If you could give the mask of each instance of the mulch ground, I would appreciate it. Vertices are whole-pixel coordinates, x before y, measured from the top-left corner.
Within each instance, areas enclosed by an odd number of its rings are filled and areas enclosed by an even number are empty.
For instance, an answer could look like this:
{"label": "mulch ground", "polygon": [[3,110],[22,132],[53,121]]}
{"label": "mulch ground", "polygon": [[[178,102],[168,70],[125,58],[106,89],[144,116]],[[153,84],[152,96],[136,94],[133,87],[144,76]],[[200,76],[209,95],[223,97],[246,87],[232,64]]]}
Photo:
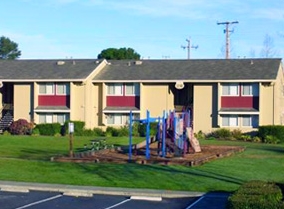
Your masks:
{"label": "mulch ground", "polygon": [[95,151],[86,151],[75,154],[73,158],[67,157],[57,157],[53,158],[54,161],[65,162],[77,162],[82,163],[86,162],[91,163],[107,162],[116,163],[130,163],[149,164],[178,165],[194,166],[201,165],[207,162],[225,157],[231,156],[236,153],[244,151],[245,147],[235,146],[213,146],[211,145],[201,146],[202,151],[198,153],[194,153],[192,149],[188,153],[177,157],[174,153],[169,154],[164,158],[159,155],[157,151],[157,144],[153,143],[150,147],[150,159],[147,160],[145,156],[145,149],[143,148],[137,150],[133,150],[131,160],[129,160],[129,155],[127,151],[123,151],[123,149],[111,149]]}

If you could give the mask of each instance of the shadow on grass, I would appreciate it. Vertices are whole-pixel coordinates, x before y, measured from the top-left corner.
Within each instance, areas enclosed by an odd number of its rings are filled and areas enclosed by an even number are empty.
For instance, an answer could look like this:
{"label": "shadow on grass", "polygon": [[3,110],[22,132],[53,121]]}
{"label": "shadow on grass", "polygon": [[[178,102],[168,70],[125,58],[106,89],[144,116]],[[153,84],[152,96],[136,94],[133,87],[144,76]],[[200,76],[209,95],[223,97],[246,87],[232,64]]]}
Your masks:
{"label": "shadow on grass", "polygon": [[[129,186],[123,185],[118,185],[119,186],[134,187],[139,185],[138,181],[142,181],[143,177],[154,175],[160,173],[163,177],[159,180],[157,177],[157,182],[156,186],[159,187],[159,181],[165,181],[170,177],[177,178],[177,181],[185,180],[185,181],[195,177],[203,179],[216,180],[221,182],[239,185],[243,184],[245,182],[243,180],[230,176],[225,175],[220,172],[214,172],[197,170],[193,168],[185,167],[178,166],[178,167],[169,166],[153,165],[129,164],[106,164],[108,163],[100,164],[86,164],[80,163],[76,166],[80,169],[89,174],[96,174],[101,178],[108,182],[109,186],[117,186],[118,182],[126,182]],[[150,185],[144,184],[152,188],[155,185]],[[166,182],[161,182],[162,185]],[[218,191],[218,188],[215,189]],[[177,174],[177,176],[173,175]]]}
{"label": "shadow on grass", "polygon": [[56,156],[65,154],[69,154],[66,152],[61,151],[63,150],[46,149],[42,150],[36,149],[22,149],[18,155],[17,159],[18,158],[30,160],[37,160],[46,161],[50,161],[50,158]]}

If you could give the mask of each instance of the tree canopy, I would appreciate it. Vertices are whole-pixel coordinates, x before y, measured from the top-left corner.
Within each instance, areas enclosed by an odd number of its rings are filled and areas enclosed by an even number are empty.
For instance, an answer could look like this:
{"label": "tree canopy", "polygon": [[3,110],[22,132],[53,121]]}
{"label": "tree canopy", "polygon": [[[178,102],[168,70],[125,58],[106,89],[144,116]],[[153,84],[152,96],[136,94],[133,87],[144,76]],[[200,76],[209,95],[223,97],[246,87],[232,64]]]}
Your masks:
{"label": "tree canopy", "polygon": [[12,41],[9,38],[2,36],[0,38],[0,59],[6,59],[13,60],[20,57],[21,55],[21,51],[18,50],[18,44]]}
{"label": "tree canopy", "polygon": [[129,59],[139,60],[140,58],[140,54],[136,53],[134,49],[130,48],[118,48],[120,49],[112,48],[107,48],[109,49],[102,50],[100,54],[98,55],[98,59],[118,60],[122,60]]}

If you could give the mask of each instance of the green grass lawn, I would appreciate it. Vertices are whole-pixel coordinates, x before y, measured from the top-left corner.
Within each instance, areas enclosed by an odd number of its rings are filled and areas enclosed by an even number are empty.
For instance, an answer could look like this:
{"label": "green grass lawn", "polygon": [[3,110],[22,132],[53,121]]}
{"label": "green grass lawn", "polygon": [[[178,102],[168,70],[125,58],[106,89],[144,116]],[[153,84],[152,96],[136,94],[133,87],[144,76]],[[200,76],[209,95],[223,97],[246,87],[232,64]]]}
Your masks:
{"label": "green grass lawn", "polygon": [[[284,172],[284,144],[274,145],[256,143],[228,141],[202,140],[200,144],[229,145],[238,145],[247,147],[245,151],[226,158],[216,160],[197,167],[174,166],[152,165],[128,164],[121,164],[63,163],[53,162],[49,161],[50,157],[57,155],[68,155],[69,147],[69,141],[68,137],[40,137],[18,136],[0,136],[0,180],[66,184],[79,185],[119,187],[142,188],[173,190],[198,191],[234,191],[243,183],[250,180],[262,180],[273,181],[279,183],[284,183],[283,170]],[[74,137],[74,151],[82,148],[85,144],[90,145],[91,137]],[[106,143],[118,145],[128,145],[128,138],[108,138]],[[133,142],[138,142],[144,139],[135,138]]]}

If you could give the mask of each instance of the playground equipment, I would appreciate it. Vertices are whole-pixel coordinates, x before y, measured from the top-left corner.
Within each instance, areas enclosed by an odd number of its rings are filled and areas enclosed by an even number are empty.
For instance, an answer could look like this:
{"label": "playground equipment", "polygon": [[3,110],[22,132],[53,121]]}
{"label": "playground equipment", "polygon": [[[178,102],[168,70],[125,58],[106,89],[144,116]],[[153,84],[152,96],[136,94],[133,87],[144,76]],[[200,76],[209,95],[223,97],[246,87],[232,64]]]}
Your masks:
{"label": "playground equipment", "polygon": [[167,157],[166,156],[167,151],[173,152],[175,156],[180,156],[180,157],[189,152],[189,147],[190,145],[195,152],[201,152],[200,146],[198,140],[194,138],[192,128],[191,118],[190,115],[190,111],[177,112],[173,111],[169,111],[169,113],[163,112],[163,117],[154,118],[150,117],[150,113],[148,110],[146,113],[147,117],[144,119],[133,119],[132,111],[130,113],[129,128],[129,161],[132,157],[132,122],[138,122],[146,125],[146,150],[145,155],[147,160],[150,159],[150,123],[157,122],[157,128],[156,141],[158,141],[158,154],[163,157]]}

